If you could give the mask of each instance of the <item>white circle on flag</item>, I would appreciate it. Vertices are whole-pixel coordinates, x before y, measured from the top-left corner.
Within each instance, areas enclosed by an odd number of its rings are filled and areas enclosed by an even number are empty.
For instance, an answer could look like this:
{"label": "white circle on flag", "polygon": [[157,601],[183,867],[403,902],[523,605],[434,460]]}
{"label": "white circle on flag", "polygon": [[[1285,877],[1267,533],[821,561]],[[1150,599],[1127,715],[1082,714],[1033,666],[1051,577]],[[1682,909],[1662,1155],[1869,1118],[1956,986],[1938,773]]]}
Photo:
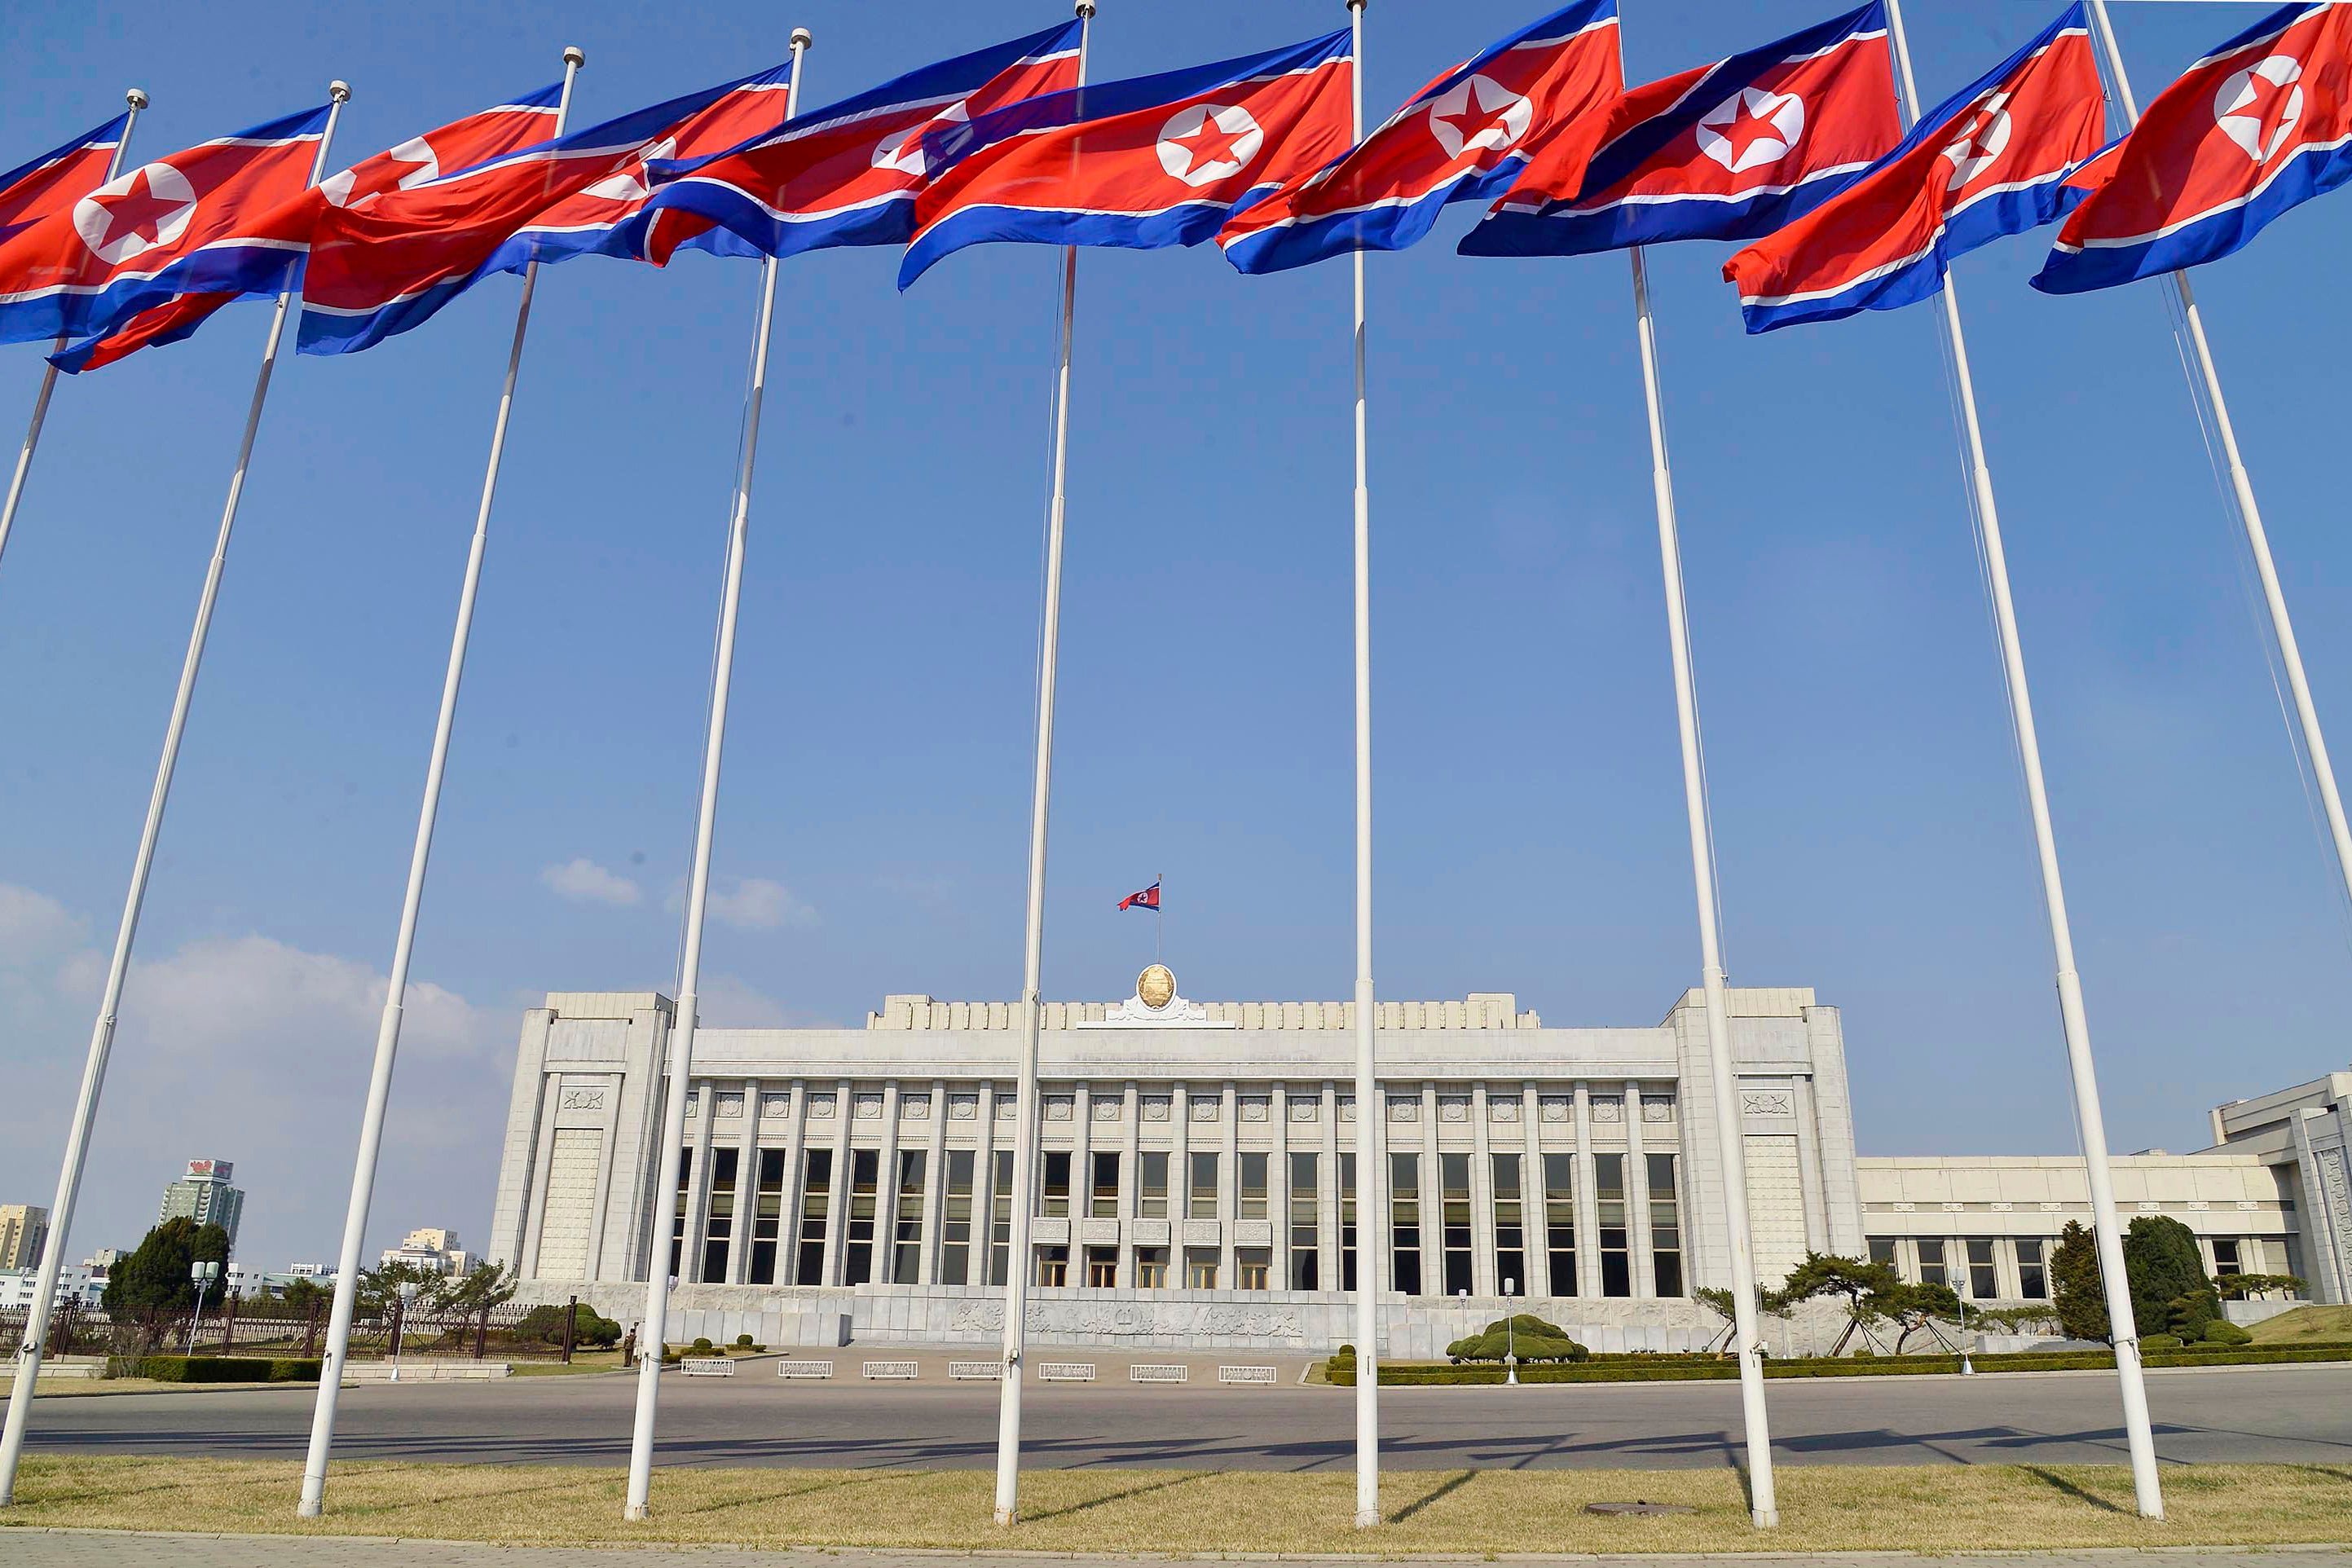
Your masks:
{"label": "white circle on flag", "polygon": [[[1752,87],[1744,88],[1703,117],[1695,128],[1701,153],[1735,174],[1778,161],[1795,148],[1805,125],[1803,100],[1793,93],[1776,93]],[[1732,127],[1743,120],[1763,122],[1769,129],[1741,143],[1724,134],[1722,128]]]}
{"label": "white circle on flag", "polygon": [[965,101],[960,100],[926,121],[887,135],[875,147],[871,160],[873,166],[922,179],[929,172],[924,143],[926,135],[940,126],[968,121],[970,116]]}
{"label": "white circle on flag", "polygon": [[[1507,149],[1526,135],[1533,119],[1530,100],[1485,76],[1475,73],[1430,100],[1429,128],[1449,160],[1460,158],[1465,152]],[[1474,134],[1465,136],[1462,120],[1486,121]]]}
{"label": "white circle on flag", "polygon": [[75,204],[72,221],[79,235],[100,260],[113,266],[177,240],[186,230],[196,208],[196,195],[185,175],[172,164],[158,162],[118,176]]}
{"label": "white circle on flag", "polygon": [[[2302,63],[2291,56],[2273,55],[2228,77],[2218,90],[2213,103],[2217,127],[2257,163],[2267,163],[2285,143],[2300,121],[2305,106]],[[2277,111],[2275,126],[2265,138],[2262,106],[2282,90],[2285,96]]]}
{"label": "white circle on flag", "polygon": [[2011,94],[2004,91],[1991,94],[1941,154],[1955,165],[1948,180],[1948,190],[1957,191],[1971,182],[2000,159],[2012,133],[2012,120],[2005,106]]}
{"label": "white circle on flag", "polygon": [[1162,125],[1156,149],[1165,173],[1193,188],[1202,187],[1240,172],[1253,161],[1264,144],[1264,131],[1245,109],[1237,106],[1202,104],[1181,109]]}

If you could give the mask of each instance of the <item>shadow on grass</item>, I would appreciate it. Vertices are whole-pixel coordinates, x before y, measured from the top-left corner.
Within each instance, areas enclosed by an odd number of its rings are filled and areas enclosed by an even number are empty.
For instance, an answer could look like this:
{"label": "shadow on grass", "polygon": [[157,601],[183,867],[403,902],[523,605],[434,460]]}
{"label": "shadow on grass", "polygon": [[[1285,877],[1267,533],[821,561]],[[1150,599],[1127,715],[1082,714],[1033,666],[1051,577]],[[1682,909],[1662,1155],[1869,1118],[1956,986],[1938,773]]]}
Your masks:
{"label": "shadow on grass", "polygon": [[2052,1470],[2039,1466],[2025,1465],[2015,1467],[2019,1474],[2033,1479],[2054,1489],[2105,1512],[2126,1516],[2133,1511],[2092,1492]]}
{"label": "shadow on grass", "polygon": [[[394,1499],[371,1500],[363,1497],[337,1503],[330,1501],[329,1515],[347,1517],[399,1515],[419,1508],[442,1508],[495,1498],[499,1500],[524,1496],[603,1489],[612,1486],[613,1477],[570,1475],[562,1479],[531,1485],[517,1485],[508,1481],[465,1489],[428,1491],[417,1496]],[[374,1474],[397,1473],[380,1470]]]}
{"label": "shadow on grass", "polygon": [[909,1479],[907,1472],[839,1472],[818,1483],[776,1491],[761,1491],[751,1495],[714,1500],[697,1506],[663,1510],[663,1517],[671,1518],[709,1514],[753,1506],[775,1504],[824,1492],[837,1491],[854,1487]]}
{"label": "shadow on grass", "polygon": [[1024,1512],[1020,1516],[1021,1523],[1031,1524],[1079,1513],[1143,1495],[1162,1491],[1206,1479],[1203,1472],[1181,1472],[1172,1476],[1054,1510],[1033,1514]]}
{"label": "shadow on grass", "polygon": [[1479,1472],[1475,1470],[1464,1470],[1452,1475],[1419,1498],[1407,1503],[1390,1515],[1390,1523],[1400,1523],[1426,1510],[1445,1497],[1467,1485]]}

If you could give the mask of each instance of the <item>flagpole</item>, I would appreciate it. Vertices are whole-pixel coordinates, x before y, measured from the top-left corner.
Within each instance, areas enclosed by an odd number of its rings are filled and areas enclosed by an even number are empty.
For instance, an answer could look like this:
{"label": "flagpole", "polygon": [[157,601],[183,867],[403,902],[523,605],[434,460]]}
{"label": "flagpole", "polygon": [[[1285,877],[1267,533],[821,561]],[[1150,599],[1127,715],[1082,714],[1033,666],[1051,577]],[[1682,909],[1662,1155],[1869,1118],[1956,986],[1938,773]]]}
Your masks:
{"label": "flagpole", "polygon": [[[0,504],[0,556],[5,553],[59,371],[54,363],[46,363],[44,374],[4,504]],[[110,156],[101,185],[111,182],[118,174],[138,117],[150,101],[144,91],[134,87],[126,92],[127,114],[123,130]],[[61,333],[56,341],[52,352],[62,353],[70,343],[69,334]]]}
{"label": "flagpole", "polygon": [[[2096,1247],[2114,1342],[2137,1510],[2146,1519],[2163,1518],[2161,1491],[2088,1027],[2086,1008],[2078,974],[2032,710],[1997,510],[1954,281],[1948,274],[1939,296],[1960,401],[1972,489],[2021,765],[2023,769],[2055,963],[2056,982],[2077,1121],[2091,1195]],[[1915,121],[1919,101],[1899,0],[1887,0],[1890,37],[1903,78],[1905,119]]]}
{"label": "flagpole", "polygon": [[[536,260],[526,266],[505,378],[494,422],[491,445],[452,639],[365,1106],[298,1510],[299,1517],[320,1516],[363,1247],[424,888],[487,542],[487,531],[520,365],[538,267]],[[563,49],[564,75],[554,123],[553,137],[562,137],[572,88],[585,54],[574,46]]]}
{"label": "flagpole", "polygon": [[1664,431],[1660,380],[1643,249],[1630,249],[1638,341],[1643,380],[1689,836],[1702,949],[1704,1009],[1727,1224],[1752,1523],[1760,1529],[1780,1523],[1764,1386],[1756,1279],[1744,1161],[1744,1141],[1730,1041],[1727,973],[1721,953],[1712,845],[1673,483]]}
{"label": "flagpole", "polygon": [[[1024,958],[1012,1213],[1003,1337],[993,1521],[1000,1527],[1012,1527],[1018,1520],[1019,1470],[1026,1316],[1032,1254],[1034,1172],[1039,1123],[1038,1077],[1042,1020],[1042,952],[1049,801],[1057,663],[1077,247],[1064,250],[1058,361],[1055,379],[1052,486],[1047,531],[1024,936]],[[1084,87],[1095,0],[1075,0],[1081,28],[1077,85]]]}
{"label": "flagpole", "polygon": [[[2273,634],[2282,656],[2305,751],[2311,761],[2326,820],[2336,866],[2348,899],[2352,897],[2352,837],[2302,658],[2248,471],[2242,458],[2202,319],[2186,269],[2175,269],[2168,275],[2188,328],[2206,395],[2211,405],[2241,521],[2260,579]],[[2105,0],[2092,0],[2103,47],[2129,127],[2137,124],[2139,112]]]}
{"label": "flagpole", "polygon": [[[0,1508],[10,1504],[55,1295],[153,858],[226,563],[228,547],[257,433],[295,291],[291,287],[278,295],[169,720],[62,1161],[49,1237],[38,1268],[0,1442]],[[330,85],[331,106],[309,180],[315,186],[323,172],[341,108],[351,96],[349,85],[338,79]]]}
{"label": "flagpole", "polygon": [[[669,1205],[677,1187],[697,1016],[698,983],[719,789],[761,416],[767,374],[779,264],[772,255],[765,259],[751,378],[745,402],[740,458],[732,503],[721,610],[710,697],[696,837],[691,866],[679,983],[666,1070],[662,1143],[648,1246],[646,1307],[637,1343],[639,1362],[625,1518],[635,1522],[648,1519],[651,1471],[669,1283]],[[791,36],[793,68],[784,113],[786,122],[795,117],[801,91],[803,58],[814,40],[806,27],[795,27]]]}

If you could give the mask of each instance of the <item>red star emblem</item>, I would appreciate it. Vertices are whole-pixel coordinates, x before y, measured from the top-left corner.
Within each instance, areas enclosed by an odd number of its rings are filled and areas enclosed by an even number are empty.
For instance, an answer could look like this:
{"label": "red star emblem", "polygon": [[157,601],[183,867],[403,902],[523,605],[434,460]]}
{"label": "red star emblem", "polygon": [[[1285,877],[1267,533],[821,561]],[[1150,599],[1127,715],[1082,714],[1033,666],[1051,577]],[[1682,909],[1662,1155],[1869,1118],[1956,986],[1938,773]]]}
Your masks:
{"label": "red star emblem", "polygon": [[[1730,163],[1737,168],[1743,160],[1749,148],[1759,142],[1784,141],[1783,133],[1770,119],[1758,114],[1743,98],[1731,124],[1721,128],[1721,133],[1731,145]],[[1766,106],[1778,108],[1780,100],[1769,100]]]}
{"label": "red star emblem", "polygon": [[2230,110],[2232,116],[2253,120],[2258,127],[2256,145],[2267,149],[2286,120],[2300,87],[2300,79],[2282,85],[2272,81],[2258,71],[2248,74],[2246,90],[2250,96],[2248,101]]}
{"label": "red star emblem", "polygon": [[151,247],[161,242],[161,228],[188,204],[180,200],[155,195],[145,169],[136,172],[128,189],[119,197],[96,196],[92,198],[108,216],[106,234],[95,248],[105,249],[128,237],[136,236]]}
{"label": "red star emblem", "polygon": [[1503,132],[1499,141],[1507,146],[1511,139],[1507,121],[1510,110],[1517,106],[1518,100],[1507,96],[1499,107],[1489,110],[1480,106],[1477,90],[1474,86],[1465,96],[1464,107],[1454,114],[1436,117],[1456,127],[1465,151],[1477,143],[1481,151],[1495,151],[1493,143],[1479,144],[1479,138],[1498,128]]}
{"label": "red star emblem", "polygon": [[1212,115],[1204,115],[1200,128],[1189,136],[1175,139],[1178,144],[1185,148],[1191,158],[1187,173],[1194,173],[1211,165],[1240,163],[1234,149],[1243,135],[1224,131]]}

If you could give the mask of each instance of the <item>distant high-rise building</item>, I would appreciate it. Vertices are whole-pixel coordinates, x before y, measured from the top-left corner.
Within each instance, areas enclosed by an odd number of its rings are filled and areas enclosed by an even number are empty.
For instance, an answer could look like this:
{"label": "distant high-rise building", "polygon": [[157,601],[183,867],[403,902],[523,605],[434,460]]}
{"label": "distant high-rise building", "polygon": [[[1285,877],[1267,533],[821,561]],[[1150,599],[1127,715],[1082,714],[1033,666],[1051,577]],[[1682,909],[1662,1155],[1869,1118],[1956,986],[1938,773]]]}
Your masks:
{"label": "distant high-rise building", "polygon": [[0,1205],[0,1270],[31,1269],[38,1265],[48,1228],[48,1210],[40,1206],[20,1204]]}
{"label": "distant high-rise building", "polygon": [[379,1265],[387,1266],[399,1262],[415,1265],[438,1275],[461,1277],[471,1272],[479,1261],[462,1249],[457,1232],[444,1227],[427,1227],[412,1231],[399,1247],[382,1252]]}
{"label": "distant high-rise building", "polygon": [[226,1232],[232,1252],[236,1239],[245,1192],[230,1184],[234,1163],[226,1160],[202,1159],[188,1161],[184,1177],[167,1184],[158,1216],[158,1223],[175,1217],[192,1218],[198,1225],[217,1224]]}

